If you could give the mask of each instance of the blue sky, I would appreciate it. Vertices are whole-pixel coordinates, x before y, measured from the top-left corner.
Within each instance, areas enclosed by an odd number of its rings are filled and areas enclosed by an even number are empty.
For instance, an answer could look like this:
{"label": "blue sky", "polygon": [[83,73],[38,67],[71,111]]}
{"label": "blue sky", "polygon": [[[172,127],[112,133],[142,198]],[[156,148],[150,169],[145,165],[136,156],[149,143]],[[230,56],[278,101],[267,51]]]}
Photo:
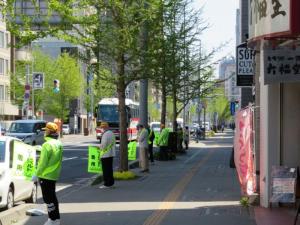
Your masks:
{"label": "blue sky", "polygon": [[208,22],[210,26],[203,34],[202,39],[203,47],[208,51],[221,45],[219,44],[229,41],[231,42],[217,54],[215,58],[221,58],[230,54],[233,55],[235,54],[235,36],[236,14],[236,10],[239,6],[239,0],[194,0],[196,7],[204,7],[203,12],[203,18]]}

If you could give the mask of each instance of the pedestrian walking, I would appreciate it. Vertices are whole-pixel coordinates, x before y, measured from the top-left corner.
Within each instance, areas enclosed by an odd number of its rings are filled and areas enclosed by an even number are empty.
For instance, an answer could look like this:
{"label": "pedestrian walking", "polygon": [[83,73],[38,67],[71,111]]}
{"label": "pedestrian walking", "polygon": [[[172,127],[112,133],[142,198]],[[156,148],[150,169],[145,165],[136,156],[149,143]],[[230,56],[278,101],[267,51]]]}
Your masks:
{"label": "pedestrian walking", "polygon": [[158,141],[158,146],[160,147],[159,158],[161,160],[168,160],[168,145],[169,131],[165,126],[164,124],[161,124],[161,132]]}
{"label": "pedestrian walking", "polygon": [[99,187],[101,189],[109,188],[113,187],[114,183],[113,170],[113,159],[115,156],[115,146],[116,142],[115,140],[115,136],[111,130],[109,130],[109,126],[107,122],[101,122],[100,127],[103,131],[103,134],[101,139],[100,148],[100,158],[102,167],[104,184]]}
{"label": "pedestrian walking", "polygon": [[186,126],[184,132],[184,139],[185,149],[187,150],[188,149],[189,141],[189,130],[188,126]]}
{"label": "pedestrian walking", "polygon": [[141,172],[146,173],[144,172],[149,172],[149,168],[148,151],[148,132],[141,123],[137,125],[138,135],[139,155],[140,167],[142,168]]}
{"label": "pedestrian walking", "polygon": [[182,146],[183,140],[183,131],[182,127],[179,127],[177,133],[178,136],[177,141],[177,148],[179,152],[182,152],[183,148]]}
{"label": "pedestrian walking", "polygon": [[37,169],[36,176],[31,179],[35,181],[38,179],[41,187],[43,199],[47,206],[48,215],[48,219],[44,225],[60,225],[60,220],[59,205],[56,194],[56,182],[60,175],[61,169],[63,148],[62,144],[58,139],[59,136],[58,131],[58,126],[54,123],[50,122],[46,124],[45,131],[45,138],[46,142],[42,145],[40,158],[38,164]]}
{"label": "pedestrian walking", "polygon": [[155,135],[153,131],[148,124],[147,129],[149,135],[148,136],[148,146],[149,158],[152,165],[154,164],[153,148],[153,144],[155,137]]}

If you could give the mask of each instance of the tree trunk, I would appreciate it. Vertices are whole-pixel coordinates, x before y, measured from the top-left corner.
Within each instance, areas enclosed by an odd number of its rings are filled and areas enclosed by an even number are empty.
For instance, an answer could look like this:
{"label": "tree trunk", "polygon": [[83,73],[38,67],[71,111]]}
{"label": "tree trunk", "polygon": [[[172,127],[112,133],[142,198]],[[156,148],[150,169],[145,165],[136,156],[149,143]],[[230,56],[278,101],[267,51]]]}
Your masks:
{"label": "tree trunk", "polygon": [[128,171],[128,150],[127,141],[128,143],[127,134],[127,117],[125,99],[125,88],[126,90],[125,80],[124,75],[125,77],[125,65],[124,54],[121,54],[118,59],[117,62],[117,68],[118,80],[117,89],[119,104],[119,115],[120,137],[120,165],[119,167],[120,171]]}

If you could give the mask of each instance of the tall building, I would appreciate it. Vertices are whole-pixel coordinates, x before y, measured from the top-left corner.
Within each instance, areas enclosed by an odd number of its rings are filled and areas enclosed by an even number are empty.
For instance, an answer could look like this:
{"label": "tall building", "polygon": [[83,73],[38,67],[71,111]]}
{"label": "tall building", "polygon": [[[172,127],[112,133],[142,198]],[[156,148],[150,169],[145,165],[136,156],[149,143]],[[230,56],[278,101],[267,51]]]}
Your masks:
{"label": "tall building", "polygon": [[236,85],[236,69],[235,58],[233,57],[228,57],[230,58],[225,58],[220,62],[219,67],[219,78],[220,80],[224,80],[224,83],[225,95],[229,101],[233,101],[240,100],[240,87],[239,89]]}
{"label": "tall building", "polygon": [[7,128],[9,124],[9,121],[14,120],[16,116],[18,116],[19,112],[18,107],[12,104],[10,97],[10,52],[9,41],[10,35],[8,31],[6,29],[6,25],[3,21],[1,15],[0,16],[0,125],[3,127]]}

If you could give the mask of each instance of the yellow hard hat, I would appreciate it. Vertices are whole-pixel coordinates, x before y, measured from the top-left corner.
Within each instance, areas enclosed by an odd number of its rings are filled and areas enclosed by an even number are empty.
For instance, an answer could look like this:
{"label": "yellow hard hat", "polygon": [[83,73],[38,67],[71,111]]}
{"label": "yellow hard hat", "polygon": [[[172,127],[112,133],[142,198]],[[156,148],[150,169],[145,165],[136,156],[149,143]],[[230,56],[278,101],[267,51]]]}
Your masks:
{"label": "yellow hard hat", "polygon": [[42,129],[48,131],[49,131],[53,133],[56,133],[58,131],[58,127],[57,124],[56,124],[52,122],[49,122],[47,123],[45,128]]}
{"label": "yellow hard hat", "polygon": [[108,123],[106,122],[101,122],[100,127],[101,128],[105,128],[109,127]]}

